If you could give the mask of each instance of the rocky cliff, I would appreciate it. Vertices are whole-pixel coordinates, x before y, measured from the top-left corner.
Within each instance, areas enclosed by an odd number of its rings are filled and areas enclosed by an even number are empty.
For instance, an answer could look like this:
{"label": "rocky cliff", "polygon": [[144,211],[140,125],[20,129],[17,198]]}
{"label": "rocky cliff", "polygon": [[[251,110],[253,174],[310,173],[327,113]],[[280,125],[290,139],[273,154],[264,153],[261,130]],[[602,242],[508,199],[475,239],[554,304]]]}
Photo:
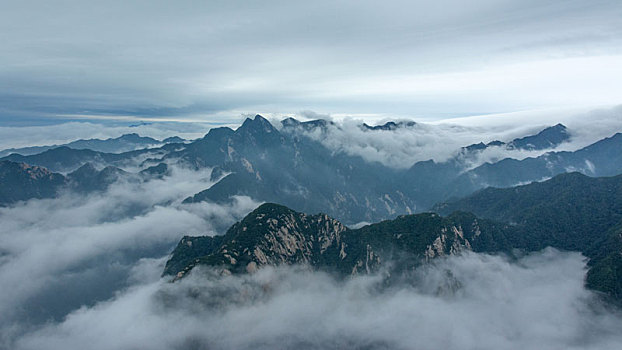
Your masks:
{"label": "rocky cliff", "polygon": [[399,260],[400,264],[392,264],[393,268],[408,269],[432,258],[454,254],[467,250],[487,248],[491,236],[499,236],[499,229],[488,224],[482,226],[474,216],[461,213],[444,218],[432,213],[405,216],[356,229],[349,229],[338,221],[324,214],[307,215],[276,204],[263,204],[229,229],[223,237],[184,237],[181,241],[167,264],[165,274],[180,278],[197,265],[207,265],[219,268],[223,274],[253,272],[264,265],[303,264],[346,275],[373,272],[386,263]]}

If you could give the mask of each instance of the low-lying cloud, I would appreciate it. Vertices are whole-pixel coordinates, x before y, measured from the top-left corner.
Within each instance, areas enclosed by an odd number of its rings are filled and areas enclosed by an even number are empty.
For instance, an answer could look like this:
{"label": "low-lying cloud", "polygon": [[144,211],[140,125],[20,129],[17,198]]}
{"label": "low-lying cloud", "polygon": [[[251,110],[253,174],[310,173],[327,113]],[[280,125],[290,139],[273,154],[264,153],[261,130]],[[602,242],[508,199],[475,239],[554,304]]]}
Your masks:
{"label": "low-lying cloud", "polygon": [[172,166],[170,176],[145,182],[131,181],[114,183],[107,191],[84,196],[68,192],[55,199],[32,200],[0,209],[0,278],[4,286],[0,295],[0,349],[17,334],[46,321],[61,320],[66,314],[84,305],[92,305],[113,296],[115,292],[132,284],[130,271],[140,259],[159,258],[168,254],[183,235],[207,235],[222,234],[227,227],[260,204],[247,197],[235,197],[227,206],[208,203],[180,204],[184,198],[211,186],[209,169],[194,171]]}
{"label": "low-lying cloud", "polygon": [[[316,130],[307,134],[333,151],[361,157],[367,161],[380,163],[395,168],[408,168],[418,161],[433,160],[437,162],[443,162],[459,154],[461,147],[476,143],[498,140],[508,142],[514,139],[537,133],[546,127],[561,123],[566,125],[572,137],[553,151],[574,151],[622,130],[622,106],[597,110],[560,110],[524,112],[453,119],[432,123],[418,122],[413,126],[390,131],[365,131],[360,127],[363,122],[381,124],[392,119],[349,117],[334,118],[335,125],[329,125],[326,133]],[[175,135],[190,139],[202,138],[214,125],[202,123],[167,123],[141,124],[135,127],[119,126],[85,122],[72,122],[50,126],[0,127],[0,150],[13,147],[60,144],[80,139],[117,137],[125,133],[135,132],[141,135],[162,139]],[[515,149],[510,151],[504,147],[491,147],[465,161],[466,168],[476,167],[486,162],[493,162],[506,158],[522,159],[539,156],[553,149],[530,151]],[[306,111],[296,116],[302,119],[331,119],[331,116]],[[271,123],[278,126],[285,115],[271,115]],[[126,170],[137,171],[141,169],[129,166]],[[145,153],[141,159],[151,157]],[[235,128],[236,124],[228,126]]]}
{"label": "low-lying cloud", "polygon": [[[443,162],[458,155],[462,147],[481,142],[487,143],[496,140],[508,142],[514,139],[536,134],[545,128],[560,123],[566,124],[571,138],[554,149],[548,149],[533,151],[500,147],[491,147],[465,160],[466,169],[472,168],[487,162],[494,162],[506,158],[523,159],[529,157],[536,157],[550,151],[574,151],[618,132],[622,132],[622,107],[577,112],[543,111],[454,119],[438,123],[418,123],[414,125],[393,130],[383,130],[369,131],[360,127],[365,120],[357,118],[345,118],[328,125],[326,132],[316,129],[306,134],[334,151],[361,157],[367,161],[380,163],[395,168],[408,168],[418,161],[433,160],[437,162]],[[331,118],[307,111],[300,114],[304,119]],[[381,124],[389,120],[376,121]]]}
{"label": "low-lying cloud", "polygon": [[619,347],[622,341],[619,331],[620,315],[604,309],[593,293],[583,287],[585,260],[580,254],[559,252],[549,249],[511,262],[501,257],[471,253],[440,260],[421,268],[399,285],[385,286],[382,274],[337,280],[326,274],[299,267],[266,268],[253,275],[220,277],[208,269],[198,270],[180,282],[172,283],[157,278],[157,272],[162,270],[163,260],[143,260],[132,270],[137,282],[108,301],[74,311],[61,322],[51,324],[23,335],[13,344],[16,349],[78,349],[86,347],[92,349],[252,349],[296,348],[307,349],[439,349],[610,349]]}

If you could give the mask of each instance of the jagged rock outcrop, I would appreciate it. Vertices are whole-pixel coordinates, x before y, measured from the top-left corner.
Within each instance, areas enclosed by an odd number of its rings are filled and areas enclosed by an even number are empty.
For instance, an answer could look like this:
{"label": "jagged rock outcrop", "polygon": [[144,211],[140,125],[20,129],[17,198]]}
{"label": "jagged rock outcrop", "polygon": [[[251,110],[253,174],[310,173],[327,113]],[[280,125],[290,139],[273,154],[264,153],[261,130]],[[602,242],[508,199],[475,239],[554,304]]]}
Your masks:
{"label": "jagged rock outcrop", "polygon": [[[576,173],[561,175],[548,181],[509,189],[489,189],[457,202],[437,206],[440,211],[451,214],[445,217],[432,213],[406,215],[355,229],[348,228],[325,214],[307,215],[276,204],[264,204],[230,228],[224,236],[183,238],[167,263],[165,274],[181,278],[199,264],[219,269],[223,274],[252,272],[265,265],[302,264],[343,275],[363,274],[377,271],[385,266],[390,274],[399,275],[435,258],[459,254],[465,251],[509,254],[538,251],[547,247],[580,252],[589,258],[586,286],[608,295],[617,301],[622,300],[622,175],[609,178],[592,178]],[[472,209],[486,218],[479,218],[470,213],[453,209]]]}
{"label": "jagged rock outcrop", "polygon": [[165,269],[165,274],[180,278],[197,265],[207,265],[216,267],[226,274],[252,272],[263,266],[303,264],[347,275],[373,272],[386,263],[399,259],[400,265],[393,268],[408,269],[434,257],[452,255],[467,250],[488,248],[486,241],[500,230],[492,225],[485,225],[488,236],[482,237],[482,227],[474,216],[462,213],[446,218],[431,213],[405,216],[356,229],[350,229],[325,214],[307,215],[276,204],[263,204],[229,229],[224,236],[210,237],[184,237],[179,243]]}

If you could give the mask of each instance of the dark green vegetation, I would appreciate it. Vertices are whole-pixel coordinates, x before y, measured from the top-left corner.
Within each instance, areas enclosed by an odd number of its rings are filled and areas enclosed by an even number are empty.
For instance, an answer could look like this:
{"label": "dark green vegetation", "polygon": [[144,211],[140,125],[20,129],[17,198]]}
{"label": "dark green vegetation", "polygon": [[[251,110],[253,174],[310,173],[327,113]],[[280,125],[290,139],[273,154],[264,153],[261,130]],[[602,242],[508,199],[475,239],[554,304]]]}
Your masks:
{"label": "dark green vegetation", "polygon": [[187,272],[199,262],[198,257],[206,255],[211,253],[219,247],[223,240],[223,236],[216,236],[212,237],[206,236],[194,237],[188,236],[184,236],[172,253],[177,258],[167,261],[164,272],[164,275],[175,275],[180,272]]}
{"label": "dark green vegetation", "polygon": [[[539,133],[505,143],[500,141],[464,147],[455,157],[441,163],[430,160],[416,163],[409,168],[407,163],[400,169],[392,168],[338,151],[331,150],[309,135],[323,135],[340,126],[324,120],[301,122],[291,118],[282,121],[282,128],[278,130],[264,118],[247,119],[239,129],[214,128],[203,138],[187,144],[175,143],[156,148],[120,153],[109,153],[60,147],[30,156],[12,155],[3,159],[45,167],[56,172],[71,172],[89,162],[101,167],[110,166],[122,168],[129,164],[138,165],[156,176],[165,176],[164,164],[177,164],[197,169],[208,167],[213,169],[212,178],[218,183],[186,199],[186,203],[204,201],[223,203],[230,201],[233,195],[246,195],[258,201],[281,203],[301,212],[324,212],[346,223],[383,220],[397,215],[421,212],[441,201],[465,196],[488,186],[507,187],[538,180],[566,172],[571,169],[593,176],[607,176],[622,173],[622,135],[618,134],[575,152],[551,152],[540,157],[521,160],[507,159],[491,164],[485,164],[467,171],[472,161],[483,151],[492,147],[508,149],[543,149],[556,146],[568,140],[570,134],[562,124],[545,129]],[[378,126],[360,125],[361,130],[371,133],[390,133],[399,128],[413,128],[415,123],[388,123]]]}
{"label": "dark green vegetation", "polygon": [[[368,273],[391,261],[393,270],[408,270],[429,259],[465,251],[512,254],[517,251],[528,252],[538,251],[547,247],[580,252],[590,259],[586,283],[588,287],[605,293],[619,301],[622,296],[622,177],[593,178],[577,173],[567,173],[544,182],[504,189],[489,188],[456,202],[435,206],[445,217],[432,213],[401,216],[357,229],[350,229],[324,214],[307,215],[276,204],[264,204],[234,225],[221,237],[184,237],[167,264],[166,274],[182,276],[197,264],[215,266],[228,273],[251,271],[260,266],[301,263],[344,274]],[[191,239],[196,241],[190,250],[183,246]]]}
{"label": "dark green vegetation", "polygon": [[512,224],[520,233],[513,242],[514,247],[530,251],[538,250],[548,246],[566,250],[579,251],[590,258],[587,285],[591,288],[608,293],[618,299],[622,298],[622,174],[614,177],[593,178],[577,173],[561,174],[548,181],[506,189],[489,188],[452,203],[436,205],[436,209],[444,215],[458,210],[470,211],[480,217]]}

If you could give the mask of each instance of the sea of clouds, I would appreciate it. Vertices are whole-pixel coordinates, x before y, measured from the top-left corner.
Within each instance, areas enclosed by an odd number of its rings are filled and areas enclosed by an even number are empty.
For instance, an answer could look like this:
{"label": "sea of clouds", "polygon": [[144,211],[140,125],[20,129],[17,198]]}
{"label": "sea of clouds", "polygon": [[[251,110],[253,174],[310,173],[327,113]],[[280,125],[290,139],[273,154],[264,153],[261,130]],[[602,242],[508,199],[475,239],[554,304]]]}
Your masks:
{"label": "sea of clouds", "polygon": [[3,282],[0,295],[0,349],[269,349],[280,348],[325,349],[360,348],[369,349],[612,349],[622,344],[619,328],[622,318],[619,311],[602,304],[598,296],[583,286],[587,260],[580,254],[549,249],[514,260],[499,256],[470,253],[438,260],[386,285],[386,272],[343,279],[302,266],[266,268],[252,275],[222,276],[208,268],[198,268],[183,280],[171,283],[170,277],[160,277],[168,256],[182,235],[221,235],[227,227],[260,204],[246,197],[236,197],[227,205],[205,203],[181,204],[185,197],[210,186],[209,170],[197,171],[174,167],[170,176],[143,182],[117,182],[105,192],[82,196],[67,192],[55,199],[32,200],[0,209],[0,278]]}
{"label": "sea of clouds", "polygon": [[[397,168],[408,168],[416,162],[430,160],[442,162],[459,155],[462,147],[481,142],[487,143],[496,140],[507,142],[517,138],[535,134],[547,127],[560,123],[566,125],[571,136],[570,140],[553,149],[531,151],[491,147],[464,160],[466,168],[473,168],[487,162],[494,162],[506,158],[523,159],[529,157],[536,157],[550,151],[574,151],[622,131],[622,106],[592,110],[569,110],[531,111],[450,119],[431,122],[419,122],[412,126],[390,131],[368,131],[361,128],[362,123],[381,124],[391,120],[396,121],[401,119],[381,118],[366,118],[354,116],[334,116],[307,111],[292,115],[302,120],[321,119],[333,120],[334,124],[329,125],[326,132],[316,130],[305,134],[320,142],[330,150],[360,157],[371,162],[379,162],[387,166]],[[120,137],[122,134],[135,133],[160,140],[175,135],[188,139],[196,139],[204,136],[212,126],[228,126],[235,129],[239,124],[215,125],[204,122],[161,122],[118,125],[85,121],[42,126],[0,127],[0,150],[37,145],[58,145],[81,139]],[[274,126],[280,127],[280,121],[288,115],[268,115]]]}
{"label": "sea of clouds", "polygon": [[382,273],[339,280],[326,274],[301,267],[266,268],[252,275],[220,276],[209,269],[197,270],[181,281],[173,283],[158,277],[163,265],[163,259],[142,259],[131,271],[131,285],[119,291],[110,299],[74,310],[60,321],[48,323],[17,337],[12,345],[16,349],[139,349],[287,349],[565,349],[612,349],[620,346],[622,339],[619,329],[622,319],[618,312],[607,310],[583,284],[585,261],[581,255],[548,249],[511,262],[502,257],[471,253],[439,260],[416,271],[414,275],[395,285],[385,286]]}
{"label": "sea of clouds", "polygon": [[195,171],[173,166],[170,176],[146,181],[118,181],[102,193],[83,195],[67,192],[54,199],[31,200],[0,209],[0,278],[3,282],[0,295],[0,335],[5,343],[24,331],[40,324],[62,320],[67,313],[84,305],[91,305],[114,296],[117,291],[130,285],[130,272],[141,259],[161,258],[169,254],[183,235],[206,235],[223,234],[225,229],[260,204],[247,197],[236,197],[228,204],[219,205],[207,203],[180,204],[185,198],[211,186],[209,169]]}
{"label": "sea of clouds", "polygon": [[[221,277],[204,267],[175,283],[160,277],[169,254],[183,235],[221,235],[230,225],[261,204],[247,197],[236,197],[228,204],[200,203],[182,204],[183,199],[211,186],[210,169],[192,170],[170,164],[171,175],[145,181],[119,181],[103,192],[84,195],[66,192],[54,199],[32,200],[0,208],[0,349],[245,349],[304,348],[411,349],[610,349],[622,346],[619,330],[622,320],[619,311],[601,303],[598,296],[584,287],[586,259],[577,253],[548,250],[511,261],[503,257],[471,253],[438,260],[391,285],[385,285],[383,273],[340,280],[321,272],[302,267],[267,268],[251,275]],[[329,139],[319,139],[330,148],[394,166],[435,157],[439,161],[461,147],[475,142],[520,137],[554,123],[547,119],[538,123],[490,124],[417,124],[416,128],[389,132],[363,132],[354,120],[342,120]],[[621,130],[620,107],[565,120],[574,139],[563,147],[578,148]],[[113,129],[81,123],[72,139],[120,135],[126,129]],[[71,130],[59,131],[56,136],[36,126],[19,129],[34,139],[47,134],[44,144],[70,141]],[[148,136],[171,137],[171,130],[159,130]],[[16,130],[0,127],[0,135],[12,135]],[[603,122],[591,128],[580,127],[596,120]],[[64,129],[62,123],[51,131]]]}

